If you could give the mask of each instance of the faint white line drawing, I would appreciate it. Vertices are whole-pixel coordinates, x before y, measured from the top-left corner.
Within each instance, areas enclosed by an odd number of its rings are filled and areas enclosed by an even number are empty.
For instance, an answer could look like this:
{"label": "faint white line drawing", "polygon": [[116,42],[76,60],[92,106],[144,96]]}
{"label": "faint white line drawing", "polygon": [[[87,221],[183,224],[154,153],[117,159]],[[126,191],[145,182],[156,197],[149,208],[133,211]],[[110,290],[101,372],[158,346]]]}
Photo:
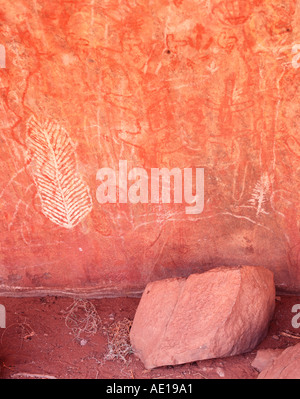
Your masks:
{"label": "faint white line drawing", "polygon": [[262,213],[267,214],[263,207],[264,207],[265,202],[267,202],[267,195],[270,189],[270,181],[267,173],[264,173],[261,177],[261,178],[256,184],[252,194],[252,198],[249,201],[250,204],[257,209],[256,216],[257,216]]}
{"label": "faint white line drawing", "polygon": [[219,68],[214,60],[213,60],[209,66],[206,66],[206,69],[212,74],[214,74]]}
{"label": "faint white line drawing", "polygon": [[27,121],[27,146],[30,153],[30,169],[41,201],[43,214],[54,223],[62,227],[70,229],[74,227],[84,218],[89,214],[92,209],[92,201],[88,187],[82,180],[77,170],[75,146],[65,129],[55,122],[47,120],[43,122],[39,121],[33,116]]}
{"label": "faint white line drawing", "polygon": [[300,44],[295,44],[292,48],[292,54],[297,54],[293,57],[292,61],[292,64],[293,68],[297,69],[300,68]]}
{"label": "faint white line drawing", "polygon": [[0,44],[0,68],[2,69],[6,68],[6,50],[4,46],[5,45]]}

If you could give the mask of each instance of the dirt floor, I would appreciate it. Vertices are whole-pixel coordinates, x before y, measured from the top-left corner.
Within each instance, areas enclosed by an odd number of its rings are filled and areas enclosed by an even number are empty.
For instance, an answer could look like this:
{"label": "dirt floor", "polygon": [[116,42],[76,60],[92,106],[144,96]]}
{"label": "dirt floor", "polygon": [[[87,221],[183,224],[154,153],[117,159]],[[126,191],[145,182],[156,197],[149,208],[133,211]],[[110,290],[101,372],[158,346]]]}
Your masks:
{"label": "dirt floor", "polygon": [[70,298],[51,297],[35,298],[0,298],[0,303],[6,307],[7,315],[7,329],[0,329],[0,379],[58,378],[64,379],[170,379],[255,379],[259,374],[251,365],[258,349],[275,348],[284,348],[299,343],[300,329],[293,329],[291,322],[293,317],[292,308],[295,304],[300,304],[300,297],[292,296],[277,297],[275,314],[267,338],[251,353],[227,358],[201,361],[183,365],[158,368],[150,371],[145,369],[142,363],[132,354],[128,339],[128,332],[139,302],[137,298],[100,299],[87,301]]}

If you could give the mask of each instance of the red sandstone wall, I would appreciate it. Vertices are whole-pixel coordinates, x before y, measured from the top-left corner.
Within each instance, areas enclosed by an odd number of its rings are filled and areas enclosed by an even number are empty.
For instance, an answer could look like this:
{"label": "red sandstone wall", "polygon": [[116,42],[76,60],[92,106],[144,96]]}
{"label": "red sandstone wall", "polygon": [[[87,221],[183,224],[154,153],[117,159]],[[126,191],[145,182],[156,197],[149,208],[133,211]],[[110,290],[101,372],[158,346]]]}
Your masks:
{"label": "red sandstone wall", "polygon": [[[0,192],[0,293],[78,292],[102,295],[139,292],[148,281],[171,276],[183,276],[220,265],[263,265],[274,271],[277,285],[280,289],[300,292],[300,237],[299,228],[300,148],[299,125],[300,73],[300,5],[294,0],[15,0],[0,0],[0,65],[0,163],[1,169]],[[103,167],[118,168],[119,160],[127,160],[129,168],[205,168],[204,211],[197,215],[187,215],[183,204],[99,204],[96,197],[97,187],[96,172]]]}

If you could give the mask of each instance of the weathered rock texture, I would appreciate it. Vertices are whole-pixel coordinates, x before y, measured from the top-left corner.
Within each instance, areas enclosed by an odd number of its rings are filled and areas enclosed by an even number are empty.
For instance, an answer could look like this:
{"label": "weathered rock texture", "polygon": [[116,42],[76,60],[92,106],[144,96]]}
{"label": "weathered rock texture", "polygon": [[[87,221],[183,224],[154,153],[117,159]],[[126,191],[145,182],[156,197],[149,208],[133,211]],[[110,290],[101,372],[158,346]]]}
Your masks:
{"label": "weathered rock texture", "polygon": [[185,279],[168,279],[154,282],[147,285],[138,307],[130,334],[131,343],[137,355],[143,362],[146,368],[153,368],[165,365],[172,365],[206,359],[235,355],[252,350],[265,336],[274,311],[275,301],[275,291],[273,275],[269,270],[261,267],[245,267],[238,268],[218,268],[202,274],[194,274]]}
{"label": "weathered rock texture", "polygon": [[[283,290],[300,292],[300,212],[299,199],[300,141],[299,137],[300,97],[300,2],[295,0],[29,0],[0,1],[0,294],[76,293],[103,296],[142,292],[148,282],[171,277],[183,277],[219,266],[263,265],[274,272],[276,285]],[[96,194],[101,182],[95,178],[99,169],[108,167],[118,171],[120,159],[128,162],[128,171],[135,167],[143,167],[149,175],[152,168],[204,168],[205,184],[203,213],[192,215],[186,213],[186,203],[174,203],[172,189],[170,203],[151,203],[130,203],[99,203]]]}
{"label": "weathered rock texture", "polygon": [[271,364],[262,371],[258,377],[258,379],[300,379],[300,344],[288,348],[282,352],[282,354],[274,358]]}
{"label": "weathered rock texture", "polygon": [[283,351],[282,349],[267,349],[263,350],[258,351],[254,360],[251,364],[251,366],[255,368],[256,370],[260,372],[272,365],[275,359],[280,356]]}

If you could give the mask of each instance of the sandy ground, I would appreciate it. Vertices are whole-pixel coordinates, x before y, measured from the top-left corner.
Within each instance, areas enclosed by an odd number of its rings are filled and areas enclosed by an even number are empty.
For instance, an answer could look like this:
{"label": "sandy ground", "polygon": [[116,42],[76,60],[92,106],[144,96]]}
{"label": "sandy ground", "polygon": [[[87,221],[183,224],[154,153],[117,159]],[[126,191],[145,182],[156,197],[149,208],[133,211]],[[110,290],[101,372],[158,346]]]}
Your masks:
{"label": "sandy ground", "polygon": [[7,329],[0,329],[0,379],[56,378],[61,379],[202,379],[255,379],[259,374],[251,365],[258,349],[275,348],[283,348],[299,343],[300,329],[293,328],[291,322],[293,317],[292,308],[295,304],[300,304],[300,297],[292,296],[277,297],[275,314],[267,337],[256,349],[249,353],[233,357],[195,362],[183,365],[163,367],[148,371],[143,365],[130,351],[128,332],[140,299],[134,298],[98,299],[78,302],[72,298],[51,297],[35,298],[0,298],[0,303],[6,307],[7,315]]}

